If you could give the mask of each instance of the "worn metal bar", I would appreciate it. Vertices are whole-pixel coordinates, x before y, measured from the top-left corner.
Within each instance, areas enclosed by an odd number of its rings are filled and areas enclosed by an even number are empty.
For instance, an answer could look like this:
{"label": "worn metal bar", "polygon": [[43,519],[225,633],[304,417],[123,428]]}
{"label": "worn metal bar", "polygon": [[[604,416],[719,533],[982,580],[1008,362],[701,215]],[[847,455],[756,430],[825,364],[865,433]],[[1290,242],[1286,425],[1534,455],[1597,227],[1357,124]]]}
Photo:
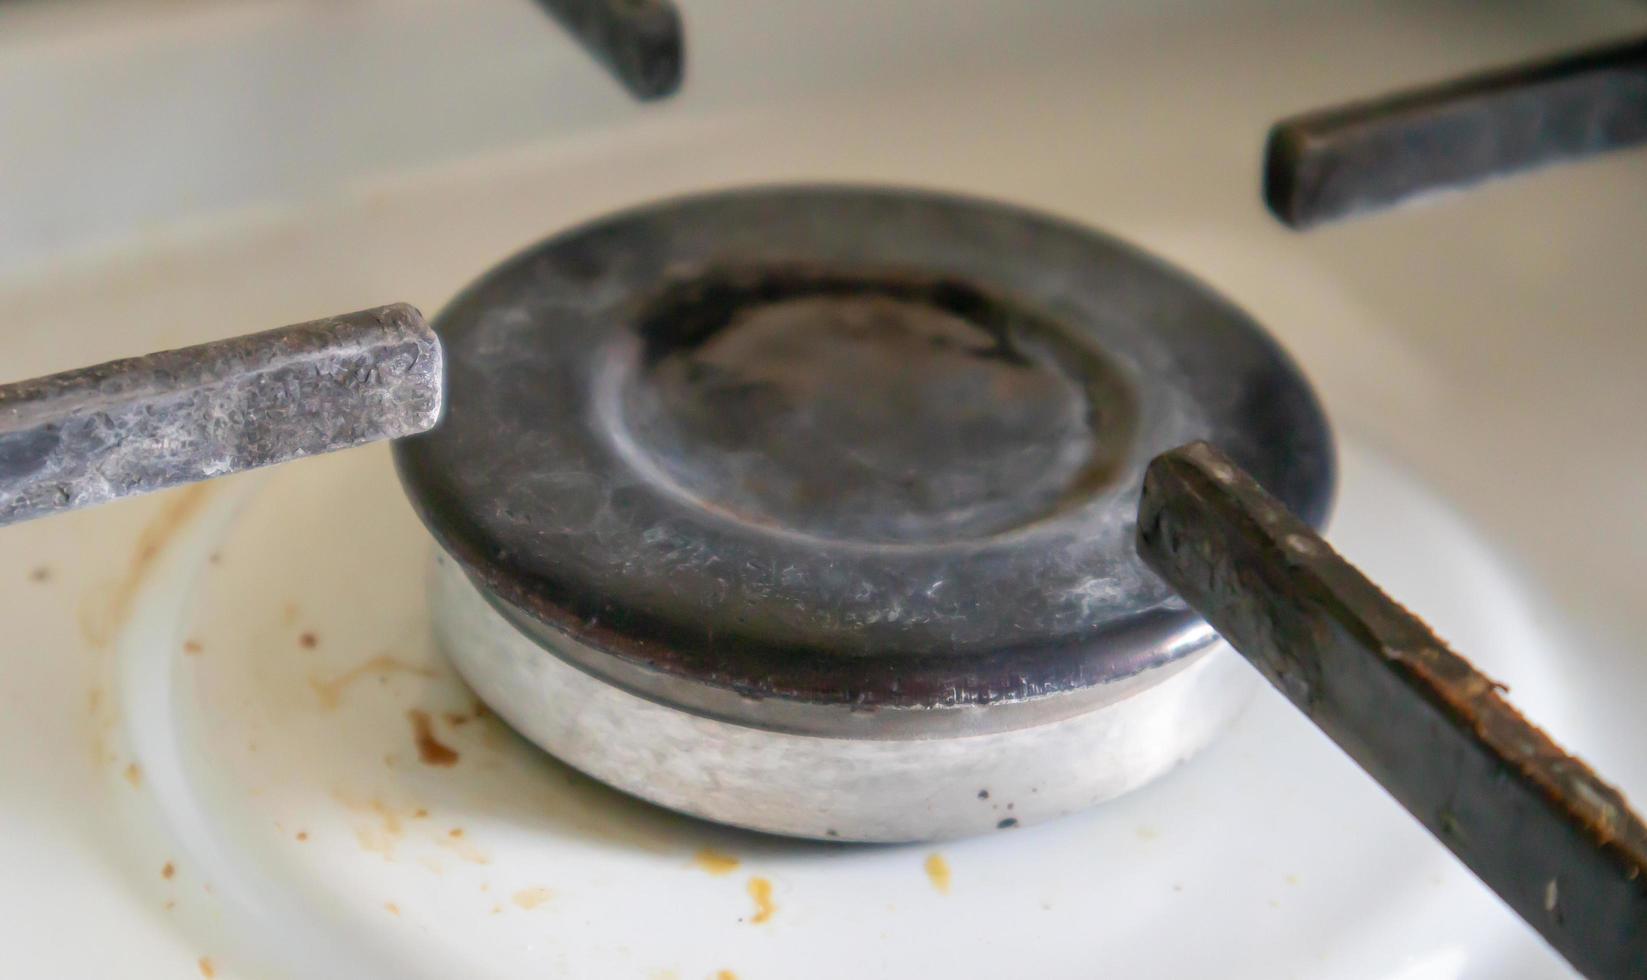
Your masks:
{"label": "worn metal bar", "polygon": [[0,525],[309,455],[425,431],[439,419],[442,401],[442,350],[435,335],[414,307],[399,304],[0,386]]}
{"label": "worn metal bar", "polygon": [[1284,224],[1298,228],[1390,206],[1414,196],[1560,161],[1577,159],[1647,141],[1647,37],[1532,64],[1516,66],[1371,100],[1299,115],[1279,122],[1269,134],[1264,175],[1264,197],[1271,210]]}
{"label": "worn metal bar", "polygon": [[1138,546],[1143,558],[1234,646],[1575,967],[1592,978],[1647,975],[1647,830],[1622,796],[1515,711],[1500,695],[1501,688],[1447,648],[1424,623],[1391,600],[1225,456],[1201,442],[1159,456],[1147,471],[1139,512]]}
{"label": "worn metal bar", "polygon": [[640,101],[666,97],[677,90],[682,79],[684,60],[681,16],[671,0],[537,0],[558,21]]}

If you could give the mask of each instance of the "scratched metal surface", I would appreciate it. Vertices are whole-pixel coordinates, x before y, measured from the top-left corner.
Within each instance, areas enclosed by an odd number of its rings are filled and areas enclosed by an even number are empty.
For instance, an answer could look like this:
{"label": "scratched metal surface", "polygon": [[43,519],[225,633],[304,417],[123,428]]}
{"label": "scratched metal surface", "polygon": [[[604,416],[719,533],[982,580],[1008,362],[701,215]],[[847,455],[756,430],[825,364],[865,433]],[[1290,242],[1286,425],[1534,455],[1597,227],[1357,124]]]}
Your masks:
{"label": "scratched metal surface", "polygon": [[178,350],[155,353],[0,386],[0,525],[427,430],[441,417],[443,372],[440,346],[418,311],[402,303]]}

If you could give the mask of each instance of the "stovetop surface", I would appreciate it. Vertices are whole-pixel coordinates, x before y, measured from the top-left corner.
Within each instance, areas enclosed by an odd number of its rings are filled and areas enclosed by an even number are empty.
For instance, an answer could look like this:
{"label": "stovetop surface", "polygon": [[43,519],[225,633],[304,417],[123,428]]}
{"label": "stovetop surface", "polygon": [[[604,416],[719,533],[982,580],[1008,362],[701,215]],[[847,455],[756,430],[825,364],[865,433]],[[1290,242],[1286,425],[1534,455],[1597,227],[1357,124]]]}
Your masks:
{"label": "stovetop surface", "polygon": [[[1646,467],[1642,261],[1647,156],[1627,153],[1300,237],[1275,226],[1258,204],[1258,159],[1266,126],[1289,112],[1643,29],[1640,5],[1174,5],[1144,10],[1053,3],[1032,11],[911,1],[879,14],[806,4],[690,4],[688,85],[676,102],[638,109],[520,5],[424,2],[317,13],[307,5],[19,4],[0,12],[0,117],[9,133],[0,236],[0,349],[14,378],[404,298],[435,311],[474,275],[527,242],[596,214],[672,193],[772,180],[864,180],[930,186],[1014,200],[1129,238],[1208,281],[1274,332],[1311,377],[1348,449],[1334,543],[1511,690],[1514,701],[1634,798],[1647,794],[1639,702],[1647,677],[1631,632],[1647,539],[1638,499]],[[527,749],[473,707],[428,644],[417,590],[426,543],[394,487],[385,452],[371,450],[9,529],[0,542],[3,687],[0,744],[5,967],[21,975],[516,975],[906,975],[916,969],[1070,976],[1565,976],[1562,964],[1289,707],[1266,690],[1226,741],[1142,793],[1046,827],[934,848],[831,848],[742,835],[671,816],[602,790]],[[425,763],[407,712],[424,710],[455,765]],[[770,881],[775,911],[759,924],[750,879]]]}

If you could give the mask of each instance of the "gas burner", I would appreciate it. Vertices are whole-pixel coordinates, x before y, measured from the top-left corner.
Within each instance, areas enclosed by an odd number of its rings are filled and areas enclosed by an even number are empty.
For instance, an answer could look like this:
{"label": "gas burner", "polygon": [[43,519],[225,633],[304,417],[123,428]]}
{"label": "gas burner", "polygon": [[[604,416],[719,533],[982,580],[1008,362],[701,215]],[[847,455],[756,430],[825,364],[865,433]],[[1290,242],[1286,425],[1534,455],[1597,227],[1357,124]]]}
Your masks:
{"label": "gas burner", "polygon": [[[449,655],[475,689],[524,734],[571,764],[639,796],[710,819],[791,835],[901,841],[1006,828],[1083,807],[1146,782],[1206,743],[1244,702],[1249,687],[1227,675],[1216,634],[1141,563],[1132,545],[1142,469],[1156,453],[1195,439],[1212,439],[1295,511],[1319,526],[1333,491],[1331,435],[1315,399],[1289,360],[1244,314],[1184,275],[1110,237],[1012,207],[928,193],[860,188],[774,188],[715,194],[643,207],[560,235],[506,262],[459,297],[436,323],[450,365],[444,425],[396,448],[407,492],[446,553],[436,584],[436,625]],[[973,804],[996,779],[1025,801],[1009,819]]]}

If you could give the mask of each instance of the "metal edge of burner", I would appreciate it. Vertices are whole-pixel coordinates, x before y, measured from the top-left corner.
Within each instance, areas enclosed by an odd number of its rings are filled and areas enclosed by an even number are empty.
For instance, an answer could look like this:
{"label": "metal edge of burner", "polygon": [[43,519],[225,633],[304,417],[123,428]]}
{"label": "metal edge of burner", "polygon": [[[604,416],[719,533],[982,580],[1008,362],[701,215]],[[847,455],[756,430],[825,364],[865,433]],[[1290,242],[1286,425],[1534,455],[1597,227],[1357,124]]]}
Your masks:
{"label": "metal edge of burner", "polygon": [[630,695],[689,715],[769,732],[832,738],[899,740],[966,737],[1020,730],[1055,723],[1113,705],[1166,682],[1224,645],[1211,627],[1198,620],[1182,629],[1168,645],[1173,652],[1159,664],[1101,684],[1034,697],[916,707],[814,701],[777,695],[752,696],[710,681],[647,668],[631,660],[609,654],[514,607],[473,578],[462,568],[462,563],[437,545],[432,602],[436,618],[447,616],[451,607],[468,603],[470,594],[481,599],[501,622],[541,652]]}
{"label": "metal edge of burner", "polygon": [[[619,790],[679,812],[749,830],[830,841],[888,843],[939,840],[1014,829],[1076,812],[1139,788],[1194,756],[1234,723],[1260,686],[1257,675],[1221,641],[1150,676],[1154,682],[1123,696],[1022,726],[937,737],[889,737],[885,732],[847,737],[769,730],[680,708],[631,691],[579,667],[517,628],[454,561],[437,551],[430,582],[434,631],[439,647],[477,694],[518,732],[563,762]],[[1005,705],[853,712],[836,704],[833,717],[885,719],[893,711],[917,720],[955,711],[956,717],[1002,719]],[[1075,709],[1069,694],[1046,699]]]}

